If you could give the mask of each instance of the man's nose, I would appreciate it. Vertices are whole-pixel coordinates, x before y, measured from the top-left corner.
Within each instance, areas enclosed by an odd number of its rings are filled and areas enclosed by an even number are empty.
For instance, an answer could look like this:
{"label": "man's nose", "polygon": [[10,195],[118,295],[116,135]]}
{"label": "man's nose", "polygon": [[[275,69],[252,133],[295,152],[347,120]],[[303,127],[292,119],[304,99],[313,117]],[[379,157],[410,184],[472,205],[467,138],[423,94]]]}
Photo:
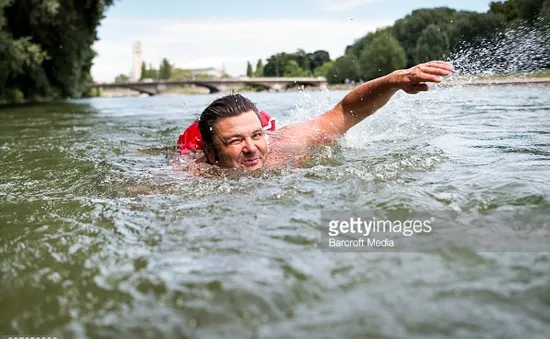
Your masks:
{"label": "man's nose", "polygon": [[256,151],[257,149],[257,148],[254,142],[251,138],[246,138],[245,141],[245,143],[243,151],[247,153],[252,153]]}

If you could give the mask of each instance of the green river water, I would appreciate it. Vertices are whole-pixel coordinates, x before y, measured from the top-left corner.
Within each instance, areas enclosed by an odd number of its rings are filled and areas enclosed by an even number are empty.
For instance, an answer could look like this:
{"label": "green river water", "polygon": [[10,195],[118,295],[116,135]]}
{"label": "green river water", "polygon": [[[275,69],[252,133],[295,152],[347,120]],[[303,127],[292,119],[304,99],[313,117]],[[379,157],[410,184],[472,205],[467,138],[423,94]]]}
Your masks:
{"label": "green river water", "polygon": [[[176,138],[217,95],[161,96],[145,98],[102,98],[0,109],[0,335],[37,335],[64,338],[492,338],[550,338],[550,86],[513,86],[509,87],[443,88],[413,96],[400,93],[384,108],[348,133],[327,157],[300,168],[257,176],[206,178],[190,177],[173,158]],[[391,217],[405,214],[433,220],[433,233],[406,237],[394,233],[395,248],[339,251],[321,246],[328,229],[324,220],[339,211],[353,217],[368,210]],[[345,91],[298,93],[252,93],[246,95],[278,119],[279,126],[315,116],[341,99]],[[406,240],[416,241],[405,251]]]}

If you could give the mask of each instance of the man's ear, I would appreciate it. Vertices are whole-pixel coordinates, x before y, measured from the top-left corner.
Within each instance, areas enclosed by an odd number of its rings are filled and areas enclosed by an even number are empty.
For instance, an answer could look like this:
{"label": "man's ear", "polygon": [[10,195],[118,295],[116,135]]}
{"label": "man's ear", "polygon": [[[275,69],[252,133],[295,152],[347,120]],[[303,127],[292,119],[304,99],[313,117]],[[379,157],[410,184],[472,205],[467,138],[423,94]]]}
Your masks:
{"label": "man's ear", "polygon": [[212,144],[204,142],[203,143],[203,150],[206,157],[208,163],[211,164],[216,164],[217,162],[217,158],[216,153],[214,149]]}

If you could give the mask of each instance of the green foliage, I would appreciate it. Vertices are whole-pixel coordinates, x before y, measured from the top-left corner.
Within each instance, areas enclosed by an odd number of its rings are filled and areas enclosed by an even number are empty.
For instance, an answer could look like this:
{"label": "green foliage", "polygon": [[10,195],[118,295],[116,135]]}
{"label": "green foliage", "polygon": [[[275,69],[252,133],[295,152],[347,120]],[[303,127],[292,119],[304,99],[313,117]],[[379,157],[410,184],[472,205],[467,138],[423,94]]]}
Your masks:
{"label": "green foliage", "polygon": [[489,13],[500,14],[504,16],[508,22],[515,20],[520,17],[519,0],[509,0],[505,2],[490,2],[490,8]]}
{"label": "green foliage", "polygon": [[254,76],[257,77],[263,77],[264,75],[264,68],[263,63],[261,59],[259,59],[256,66],[256,71],[254,72]]}
{"label": "green foliage", "polygon": [[331,61],[323,63],[321,66],[319,66],[314,69],[314,73],[313,75],[317,77],[318,76],[329,78],[329,73],[332,68],[334,64],[335,63]]}
{"label": "green foliage", "polygon": [[395,22],[393,26],[381,28],[364,36],[345,48],[345,55],[332,62],[326,51],[320,50],[309,54],[300,49],[295,53],[280,53],[269,57],[263,71],[263,76],[325,76],[330,83],[341,83],[347,80],[352,81],[368,80],[391,72],[397,69],[411,67],[419,63],[437,59],[447,60],[449,56],[465,47],[472,48],[485,44],[492,39],[499,39],[506,28],[517,28],[528,23],[546,28],[550,27],[550,0],[509,0],[491,2],[489,12],[481,13],[469,11],[459,11],[445,7],[417,9]]}
{"label": "green foliage", "polygon": [[[419,63],[435,59],[446,59],[454,52],[459,51],[465,47],[473,48],[502,35],[506,28],[518,28],[526,23],[548,29],[550,25],[550,0],[508,0],[503,2],[491,2],[488,13],[480,13],[468,11],[459,11],[445,7],[418,9],[413,11],[408,15],[396,21],[393,26],[382,28],[368,34],[357,40],[353,44],[346,47],[345,54],[348,58],[338,58],[332,66],[327,78],[331,82],[342,82],[346,79],[354,80],[353,71],[353,60],[359,60],[360,67],[355,78],[365,80],[385,74],[396,68],[411,67]],[[406,63],[403,67],[398,67],[402,64],[401,51],[405,51]],[[397,39],[398,44],[390,38],[391,34]]]}
{"label": "green foliage", "polygon": [[204,80],[211,79],[215,79],[216,77],[215,75],[204,73],[199,73],[194,76],[195,79]]}
{"label": "green foliage", "polygon": [[539,17],[543,8],[545,0],[520,0],[519,3],[519,10],[521,18],[527,21],[532,22],[536,21]]}
{"label": "green foliage", "polygon": [[311,76],[316,68],[322,66],[325,62],[329,62],[330,58],[328,52],[320,50],[311,53],[307,53],[303,50],[299,50],[295,53],[280,53],[272,56],[267,59],[267,63],[263,69],[263,76],[271,77],[276,76],[286,77],[297,76]]}
{"label": "green foliage", "polygon": [[118,75],[115,79],[115,83],[124,83],[129,81],[129,77],[128,76],[124,74],[122,74]]}
{"label": "green foliage", "polygon": [[450,36],[451,48],[458,47],[463,44],[467,44],[474,45],[483,39],[488,38],[505,28],[507,23],[504,14],[487,13],[461,12],[455,16],[454,25],[453,25],[450,32]]}
{"label": "green foliage", "polygon": [[142,80],[148,78],[148,70],[146,66],[145,62],[142,62],[141,70],[140,74],[140,80]]}
{"label": "green foliage", "polygon": [[442,60],[449,56],[450,52],[450,44],[448,35],[437,26],[431,23],[421,34],[417,42],[415,57],[415,63],[422,63],[431,60]]}
{"label": "green foliage", "polygon": [[418,40],[428,26],[435,25],[441,29],[444,32],[450,31],[457,10],[441,7],[440,8],[422,9],[415,10],[404,18],[397,20],[392,28],[392,32],[393,34],[405,49],[407,58],[407,67],[413,67],[416,63],[417,46]]}
{"label": "green foliage", "polygon": [[24,95],[22,91],[16,88],[8,88],[1,92],[0,101],[1,102],[19,103],[24,101]]}
{"label": "green foliage", "polygon": [[22,92],[25,100],[34,98],[79,97],[86,93],[91,80],[90,71],[95,53],[91,47],[96,40],[96,29],[103,17],[104,10],[112,4],[112,0],[89,0],[85,1],[69,0],[49,0],[45,1],[27,0],[0,0],[0,95],[5,98],[9,90],[18,95],[12,96],[17,100]]}
{"label": "green foliage", "polygon": [[374,32],[369,33],[363,37],[357,40],[354,44],[347,47],[345,51],[345,55],[355,55],[357,56],[362,54],[368,44],[369,45],[373,39],[380,35],[392,33],[392,27],[386,27],[378,29]]}
{"label": "green foliage", "polygon": [[340,57],[335,60],[326,77],[328,82],[332,84],[337,83],[342,83],[348,80],[359,80],[360,68],[355,56],[353,55],[346,55],[341,57]]}
{"label": "green foliage", "polygon": [[191,71],[189,70],[178,68],[173,68],[171,75],[171,79],[176,80],[185,80],[192,79],[193,77],[193,75]]}
{"label": "green foliage", "polygon": [[299,49],[296,53],[297,60],[296,61],[298,65],[302,72],[301,72],[299,76],[307,76],[311,74],[310,60],[307,53],[303,50]]}
{"label": "green foliage", "polygon": [[543,7],[541,10],[541,17],[543,20],[543,24],[550,26],[550,0],[546,0],[544,4],[543,3]]}
{"label": "green foliage", "polygon": [[315,70],[319,67],[323,66],[325,63],[330,62],[330,56],[328,52],[323,50],[318,50],[310,54],[309,52],[307,55],[308,60],[309,59],[309,69],[315,73]]}
{"label": "green foliage", "polygon": [[300,66],[297,61],[293,60],[289,60],[285,65],[283,71],[283,75],[286,77],[298,77],[305,76],[305,70],[301,67]]}
{"label": "green foliage", "polygon": [[154,68],[153,67],[151,63],[149,63],[149,67],[147,67],[145,62],[143,62],[142,65],[141,75],[140,80],[146,79],[159,80],[159,70],[158,70]]}
{"label": "green foliage", "polygon": [[377,34],[376,36],[366,47],[362,53],[359,61],[361,73],[367,81],[368,80],[388,74],[398,69],[404,68],[406,65],[406,54],[404,49],[392,34],[384,32],[385,33]]}
{"label": "green foliage", "polygon": [[166,80],[170,79],[173,67],[172,66],[166,58],[164,58],[161,63],[158,73],[158,79],[162,80]]}
{"label": "green foliage", "polygon": [[251,63],[248,60],[247,63],[247,70],[246,74],[248,77],[252,77],[254,72],[253,71]]}

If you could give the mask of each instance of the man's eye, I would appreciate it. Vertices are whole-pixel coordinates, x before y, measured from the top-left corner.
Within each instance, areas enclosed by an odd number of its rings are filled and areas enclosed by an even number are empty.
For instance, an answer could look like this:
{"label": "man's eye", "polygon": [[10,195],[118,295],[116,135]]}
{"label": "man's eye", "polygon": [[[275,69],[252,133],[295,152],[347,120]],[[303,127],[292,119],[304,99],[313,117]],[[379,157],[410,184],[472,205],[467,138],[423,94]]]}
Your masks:
{"label": "man's eye", "polygon": [[231,145],[236,145],[240,143],[242,141],[239,139],[234,139],[229,142]]}
{"label": "man's eye", "polygon": [[262,133],[258,132],[254,134],[253,137],[253,138],[257,139],[261,137],[262,135]]}

